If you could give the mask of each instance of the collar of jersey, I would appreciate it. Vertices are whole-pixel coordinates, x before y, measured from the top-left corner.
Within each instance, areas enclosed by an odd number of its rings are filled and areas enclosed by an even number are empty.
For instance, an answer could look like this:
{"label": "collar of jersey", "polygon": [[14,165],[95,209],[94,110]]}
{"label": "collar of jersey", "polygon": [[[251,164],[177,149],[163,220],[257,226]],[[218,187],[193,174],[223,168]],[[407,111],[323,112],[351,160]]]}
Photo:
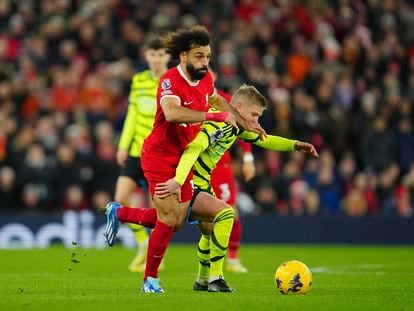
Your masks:
{"label": "collar of jersey", "polygon": [[237,128],[233,128],[233,133],[237,136],[241,135],[245,130],[241,128],[235,129]]}
{"label": "collar of jersey", "polygon": [[176,66],[178,67],[178,71],[179,73],[185,80],[190,86],[197,86],[199,84],[200,80],[197,80],[197,82],[193,82],[187,78],[185,74],[180,65]]}

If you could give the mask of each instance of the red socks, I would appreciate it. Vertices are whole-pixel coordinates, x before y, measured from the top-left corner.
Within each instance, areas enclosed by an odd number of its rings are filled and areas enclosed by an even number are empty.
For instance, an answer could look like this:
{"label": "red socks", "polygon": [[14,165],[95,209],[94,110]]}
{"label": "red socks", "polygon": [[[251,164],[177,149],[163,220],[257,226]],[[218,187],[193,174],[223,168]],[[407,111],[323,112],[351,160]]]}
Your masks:
{"label": "red socks", "polygon": [[229,241],[229,247],[228,258],[230,259],[234,259],[238,257],[238,251],[240,244],[242,232],[241,224],[240,219],[235,219],[233,225]]}
{"label": "red socks", "polygon": [[148,245],[148,250],[146,268],[144,279],[150,276],[154,278],[158,278],[158,268],[164,255],[170,241],[174,234],[173,228],[157,220],[157,213],[155,208],[134,208],[123,206],[117,210],[117,217],[119,221],[123,223],[125,222],[138,224],[148,228],[154,228],[149,238]]}
{"label": "red socks", "polygon": [[148,248],[146,268],[144,277],[144,281],[148,276],[155,278],[159,277],[158,276],[158,268],[164,255],[170,241],[174,234],[174,229],[162,222],[157,220],[155,227],[151,234],[149,238],[148,244]]}
{"label": "red socks", "polygon": [[157,220],[157,213],[155,208],[134,208],[123,206],[117,210],[117,217],[119,221],[123,223],[127,222],[141,225],[147,228],[154,228]]}

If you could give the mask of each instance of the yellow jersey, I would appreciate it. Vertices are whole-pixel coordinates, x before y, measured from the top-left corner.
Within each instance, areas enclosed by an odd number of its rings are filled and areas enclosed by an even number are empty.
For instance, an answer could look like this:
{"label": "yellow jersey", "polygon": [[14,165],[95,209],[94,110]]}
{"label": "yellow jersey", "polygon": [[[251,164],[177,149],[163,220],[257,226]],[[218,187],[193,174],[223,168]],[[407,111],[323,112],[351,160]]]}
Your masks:
{"label": "yellow jersey", "polygon": [[157,107],[156,97],[159,80],[159,77],[153,77],[149,69],[138,73],[133,76],[131,86],[129,97],[129,103],[127,113],[118,147],[121,149],[129,149],[129,155],[133,157],[141,157],[141,148],[144,140],[152,130]]}
{"label": "yellow jersey", "polygon": [[175,179],[178,184],[182,185],[193,167],[193,179],[194,185],[203,190],[209,189],[210,185],[211,173],[222,156],[232,145],[238,138],[263,148],[276,151],[294,151],[296,140],[293,140],[277,136],[269,135],[262,141],[258,134],[240,129],[235,129],[229,124],[222,122],[204,121],[200,131],[193,141],[187,146],[182,155],[179,163],[176,169]]}

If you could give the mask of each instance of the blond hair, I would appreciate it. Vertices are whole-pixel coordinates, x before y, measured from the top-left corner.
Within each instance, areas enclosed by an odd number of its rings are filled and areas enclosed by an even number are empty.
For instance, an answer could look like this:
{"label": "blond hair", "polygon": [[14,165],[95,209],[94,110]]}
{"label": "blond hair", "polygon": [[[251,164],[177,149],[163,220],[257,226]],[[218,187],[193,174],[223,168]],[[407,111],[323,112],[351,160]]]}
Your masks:
{"label": "blond hair", "polygon": [[240,97],[243,97],[247,99],[249,104],[250,103],[255,104],[265,108],[267,107],[267,101],[265,98],[254,86],[250,85],[242,84],[236,91],[233,95],[231,99],[231,104],[235,104]]}

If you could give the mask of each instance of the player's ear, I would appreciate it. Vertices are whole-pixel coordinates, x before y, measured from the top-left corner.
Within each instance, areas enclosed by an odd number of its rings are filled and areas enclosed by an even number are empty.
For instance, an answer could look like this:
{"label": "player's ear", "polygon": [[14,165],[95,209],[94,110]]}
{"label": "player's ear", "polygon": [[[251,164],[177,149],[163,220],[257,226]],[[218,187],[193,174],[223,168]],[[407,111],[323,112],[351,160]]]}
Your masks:
{"label": "player's ear", "polygon": [[181,62],[186,62],[187,60],[187,52],[184,51],[180,53],[179,56]]}
{"label": "player's ear", "polygon": [[238,101],[234,104],[234,108],[238,111],[242,110],[242,103],[239,101]]}

